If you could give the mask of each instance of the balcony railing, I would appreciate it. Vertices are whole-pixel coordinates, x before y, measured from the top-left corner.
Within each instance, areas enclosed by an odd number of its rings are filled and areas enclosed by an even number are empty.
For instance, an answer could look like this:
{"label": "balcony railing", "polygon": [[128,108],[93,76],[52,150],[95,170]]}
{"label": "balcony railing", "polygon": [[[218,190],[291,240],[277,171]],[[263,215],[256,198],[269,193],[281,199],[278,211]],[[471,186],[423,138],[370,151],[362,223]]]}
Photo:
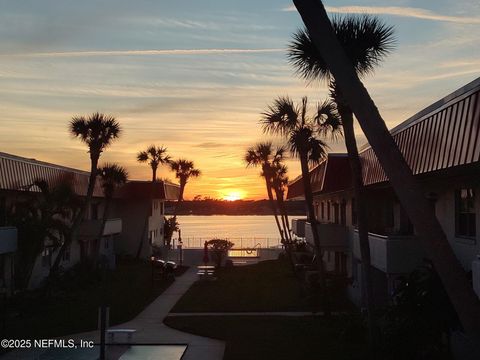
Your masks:
{"label": "balcony railing", "polygon": [[305,229],[306,219],[292,219],[292,233],[298,237],[305,237]]}
{"label": "balcony railing", "polygon": [[[335,251],[336,250],[342,251],[346,249],[348,245],[349,233],[348,227],[343,225],[327,223],[316,223],[320,240],[320,245],[322,249]],[[305,226],[305,235],[306,241],[313,245],[314,245],[314,241],[311,224],[308,221]]]}
{"label": "balcony railing", "polygon": [[12,253],[16,251],[17,249],[17,229],[14,227],[0,227],[0,254]]}
{"label": "balcony railing", "polygon": [[[97,237],[99,233],[102,224],[102,220],[86,220],[82,222],[80,230],[80,236],[84,239],[93,239]],[[110,219],[107,219],[103,233],[103,236],[118,234],[122,232],[122,220],[119,218],[114,218]]]}
{"label": "balcony railing", "polygon": [[[408,273],[414,270],[416,266],[420,265],[424,255],[423,250],[420,244],[414,236],[388,236],[371,233],[369,233],[369,240],[371,260],[371,265],[386,273],[393,274],[397,274]],[[355,257],[361,259],[358,233],[355,229],[353,236],[353,243],[352,250]]]}

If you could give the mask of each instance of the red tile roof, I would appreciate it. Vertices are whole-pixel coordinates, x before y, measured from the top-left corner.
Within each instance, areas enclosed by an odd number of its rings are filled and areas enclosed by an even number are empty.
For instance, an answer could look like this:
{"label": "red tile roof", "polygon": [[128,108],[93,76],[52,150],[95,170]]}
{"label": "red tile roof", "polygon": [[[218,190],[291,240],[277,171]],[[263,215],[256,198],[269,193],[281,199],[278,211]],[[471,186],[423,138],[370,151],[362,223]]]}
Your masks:
{"label": "red tile roof", "polygon": [[[392,135],[412,170],[415,175],[433,172],[459,166],[480,163],[480,78],[477,79],[424,109],[390,131]],[[341,162],[337,154],[336,163],[331,162],[331,156],[325,161],[311,171],[312,188],[314,192],[334,192],[351,187],[351,180],[345,174],[351,170],[344,165],[345,159]],[[371,185],[388,181],[386,176],[373,150],[369,145],[365,144],[360,152],[360,156],[362,163],[364,185]],[[297,198],[304,195],[300,177],[289,183],[288,198]]]}
{"label": "red tile roof", "polygon": [[[416,175],[479,162],[480,158],[480,77],[472,82],[421,111],[390,131],[392,135],[413,172]],[[367,144],[360,153],[363,169],[363,176],[364,184],[369,185],[389,181],[371,147]]]}
{"label": "red tile roof", "polygon": [[[79,195],[86,195],[89,178],[89,172],[37,160],[0,152],[0,190],[29,191],[39,191],[35,187],[31,187],[34,181],[39,180],[44,180],[52,185],[62,180],[67,179],[71,180],[75,191]],[[149,181],[128,181],[122,188],[117,191],[116,197],[129,197],[148,198],[151,194],[153,184]],[[156,199],[173,200],[177,200],[180,186],[166,182],[160,181],[155,184],[154,193]],[[99,197],[103,197],[103,190],[99,181],[97,181],[94,191],[94,196]]]}
{"label": "red tile roof", "polygon": [[[328,157],[313,169],[310,171],[312,190],[314,194],[323,193],[330,193],[346,189],[352,187],[351,178],[351,172],[347,154],[328,154]],[[287,198],[288,199],[302,198],[304,194],[304,189],[301,176],[289,183],[288,189]]]}

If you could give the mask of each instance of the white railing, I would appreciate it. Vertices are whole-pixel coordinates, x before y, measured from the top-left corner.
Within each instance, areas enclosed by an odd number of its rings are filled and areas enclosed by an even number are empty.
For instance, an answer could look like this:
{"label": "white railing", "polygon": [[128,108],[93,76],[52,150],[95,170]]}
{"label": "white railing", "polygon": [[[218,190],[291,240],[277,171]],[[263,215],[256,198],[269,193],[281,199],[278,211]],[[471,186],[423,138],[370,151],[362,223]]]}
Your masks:
{"label": "white railing", "polygon": [[[341,250],[345,249],[348,245],[349,231],[347,227],[343,225],[338,224],[324,223],[317,223],[316,225],[320,240],[320,246],[325,249],[329,249],[334,250],[336,249]],[[312,228],[311,224],[307,222],[305,226],[305,237],[306,241],[312,245],[314,245],[314,240],[313,235]]]}
{"label": "white railing", "polygon": [[[281,241],[279,238],[261,237],[217,237],[220,239],[224,239],[230,241],[234,243],[234,248],[240,249],[251,248],[275,248],[281,246]],[[182,236],[182,244],[183,248],[203,248],[205,242],[213,239],[213,237],[191,237],[183,238]],[[178,239],[173,239],[173,245],[175,248],[178,244]]]}
{"label": "white railing", "polygon": [[293,234],[299,237],[305,237],[305,229],[306,219],[292,219],[291,224],[292,222],[292,230]]}
{"label": "white railing", "polygon": [[[421,245],[414,236],[405,236],[395,235],[389,236],[369,233],[369,240],[371,260],[371,265],[386,273],[395,274],[409,273],[414,270],[417,266],[421,264],[424,254]],[[358,232],[356,229],[353,235],[353,255],[359,259],[361,259]]]}
{"label": "white railing", "polygon": [[17,229],[14,227],[0,227],[0,254],[11,253],[15,252],[17,249]]}
{"label": "white railing", "polygon": [[122,232],[122,219],[118,218],[107,219],[103,233],[103,235],[107,235],[118,234]]}

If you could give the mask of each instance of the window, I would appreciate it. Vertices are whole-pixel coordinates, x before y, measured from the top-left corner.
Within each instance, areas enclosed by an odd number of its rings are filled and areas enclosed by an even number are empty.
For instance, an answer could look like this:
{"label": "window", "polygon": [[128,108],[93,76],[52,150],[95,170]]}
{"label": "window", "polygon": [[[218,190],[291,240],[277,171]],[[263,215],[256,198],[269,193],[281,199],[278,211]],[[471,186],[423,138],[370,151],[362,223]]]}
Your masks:
{"label": "window", "polygon": [[6,217],[7,213],[6,200],[4,197],[0,197],[0,226],[5,226],[6,224]]}
{"label": "window", "polygon": [[335,224],[339,224],[339,205],[338,203],[334,203],[333,205],[334,211],[334,222]]}
{"label": "window", "polygon": [[103,238],[104,240],[104,249],[108,249],[109,247],[109,237],[105,237]]}
{"label": "window", "polygon": [[71,250],[69,245],[65,249],[65,251],[62,257],[62,261],[66,262],[70,261]]}
{"label": "window", "polygon": [[351,209],[352,225],[356,226],[357,224],[357,217],[358,219],[357,212],[355,198],[352,198],[351,201]]}
{"label": "window", "polygon": [[99,204],[97,203],[92,203],[91,206],[91,220],[97,220],[99,217],[98,211],[99,209]]}
{"label": "window", "polygon": [[321,202],[321,219],[324,219],[325,217],[325,209],[324,202]]}
{"label": "window", "polygon": [[455,230],[456,236],[463,237],[468,237],[472,238],[476,236],[476,224],[475,201],[475,194],[473,188],[466,188],[464,189],[456,190],[455,195]]}
{"label": "window", "polygon": [[42,266],[45,267],[51,267],[51,253],[52,255],[51,248],[46,246],[42,252]]}
{"label": "window", "polygon": [[330,220],[331,216],[330,202],[327,202],[327,220]]}

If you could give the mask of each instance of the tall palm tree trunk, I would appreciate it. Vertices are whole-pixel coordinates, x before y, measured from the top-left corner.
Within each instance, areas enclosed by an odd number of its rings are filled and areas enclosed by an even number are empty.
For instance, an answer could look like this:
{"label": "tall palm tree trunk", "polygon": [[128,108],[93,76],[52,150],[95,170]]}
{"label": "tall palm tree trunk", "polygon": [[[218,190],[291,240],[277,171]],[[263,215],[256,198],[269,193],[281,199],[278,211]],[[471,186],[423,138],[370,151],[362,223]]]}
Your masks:
{"label": "tall palm tree trunk", "polygon": [[70,236],[66,237],[50,270],[50,274],[53,274],[57,272],[59,268],[61,260],[65,253],[69,245],[78,239],[80,227],[84,219],[91,202],[95,188],[97,173],[99,156],[91,156],[91,167],[88,186],[85,201],[83,205],[78,213],[75,217],[72,224],[70,231]]}
{"label": "tall palm tree trunk", "polygon": [[357,223],[360,249],[362,264],[362,285],[364,301],[367,309],[367,317],[369,332],[369,338],[371,346],[371,350],[375,352],[375,345],[377,341],[378,333],[375,318],[375,313],[372,272],[368,230],[367,199],[363,182],[362,169],[355,137],[354,127],[353,114],[347,106],[340,104],[338,110],[341,117],[344,130],[346,146],[353,178],[354,196],[356,200]]}
{"label": "tall palm tree trunk", "polygon": [[156,182],[156,177],[157,169],[156,167],[152,167],[152,183]]}
{"label": "tall palm tree trunk", "polygon": [[106,198],[105,201],[105,206],[102,219],[102,222],[96,239],[94,251],[92,258],[92,267],[96,267],[97,264],[99,259],[101,243],[102,238],[105,230],[106,224],[110,210],[111,204],[111,198]]}
{"label": "tall palm tree trunk", "polygon": [[287,216],[282,193],[277,187],[274,187],[276,196],[277,204],[282,222],[282,226],[284,234],[285,239],[290,242],[291,238],[290,233],[288,225],[288,218]]}
{"label": "tall palm tree trunk", "polygon": [[426,198],[424,192],[416,180],[386,126],[375,104],[350,63],[336,37],[324,7],[320,0],[293,0],[305,24],[312,35],[315,45],[328,65],[346,101],[352,109],[402,205],[411,221],[427,255],[431,259],[454,306],[466,333],[477,339],[480,333],[480,302],[468,281],[464,270],[455,256],[429,202]]}
{"label": "tall palm tree trunk", "polygon": [[183,200],[184,191],[186,186],[186,183],[183,183],[181,180],[180,185],[180,186],[178,198],[174,208],[174,218],[176,219],[178,212],[178,211],[180,204]]}
{"label": "tall palm tree trunk", "polygon": [[275,204],[274,200],[271,186],[269,176],[267,175],[264,176],[266,184],[267,192],[267,193],[269,200],[270,205],[275,219],[276,224],[280,234],[282,244],[285,242],[284,237],[283,231],[278,218],[278,213]]}
{"label": "tall palm tree trunk", "polygon": [[152,180],[151,184],[150,197],[149,196],[150,202],[149,207],[148,207],[146,212],[144,224],[141,233],[140,239],[135,258],[138,259],[140,258],[141,254],[144,244],[145,238],[148,237],[149,219],[149,214],[151,214],[152,204],[154,196],[155,187],[156,179],[156,167],[152,167]]}
{"label": "tall palm tree trunk", "polygon": [[313,195],[310,180],[310,175],[308,165],[307,154],[300,154],[300,159],[305,198],[307,209],[307,215],[309,223],[310,223],[315,247],[317,268],[319,275],[319,280],[322,299],[322,307],[326,316],[330,316],[330,307],[327,290],[326,283],[325,271],[323,263],[323,253],[321,248],[320,239],[317,226],[313,204]]}

